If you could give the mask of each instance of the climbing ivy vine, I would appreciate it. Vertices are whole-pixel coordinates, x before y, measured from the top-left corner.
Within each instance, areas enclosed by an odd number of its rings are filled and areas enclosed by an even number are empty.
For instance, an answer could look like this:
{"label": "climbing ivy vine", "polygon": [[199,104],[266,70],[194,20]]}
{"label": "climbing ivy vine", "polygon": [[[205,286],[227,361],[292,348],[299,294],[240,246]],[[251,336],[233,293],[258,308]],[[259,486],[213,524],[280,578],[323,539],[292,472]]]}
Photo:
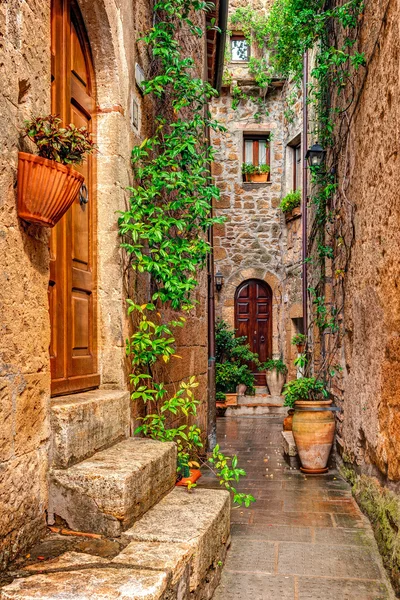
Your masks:
{"label": "climbing ivy vine", "polygon": [[[127,343],[127,351],[132,364],[131,382],[133,386],[132,400],[142,400],[149,408],[137,432],[154,439],[177,442],[179,468],[206,462],[220,479],[221,485],[233,493],[235,502],[248,506],[255,498],[237,491],[234,485],[245,473],[238,465],[236,456],[226,457],[216,445],[209,460],[204,461],[203,433],[194,422],[199,402],[194,395],[199,383],[193,377],[181,382],[176,392],[172,394],[155,375],[158,364],[181,359],[177,356],[174,330],[185,325],[185,314],[194,308],[198,273],[205,265],[210,248],[206,238],[207,228],[222,220],[212,216],[211,204],[219,199],[219,191],[210,178],[209,164],[214,156],[206,135],[207,128],[218,131],[223,129],[209,114],[207,104],[216,93],[210,85],[197,76],[194,58],[186,56],[180,41],[183,35],[201,38],[203,33],[198,16],[212,8],[212,3],[199,0],[159,0],[154,7],[154,25],[143,39],[155,62],[156,74],[144,83],[144,94],[153,96],[163,109],[156,121],[153,135],[134,148],[132,156],[135,177],[128,210],[120,215],[119,226],[124,248],[130,257],[133,268],[138,272],[150,274],[153,290],[150,301],[140,306],[128,298],[128,313],[135,316],[138,324]],[[163,307],[176,316],[164,322]],[[171,427],[171,421],[179,425]]]}
{"label": "climbing ivy vine", "polygon": [[[327,381],[336,375],[340,369],[335,363],[337,359],[337,350],[344,332],[341,319],[344,299],[344,280],[350,255],[353,236],[352,219],[345,218],[344,210],[351,210],[347,197],[340,203],[337,176],[340,152],[343,148],[348,133],[350,109],[355,101],[356,82],[360,69],[365,66],[365,55],[357,51],[357,42],[364,6],[362,0],[351,0],[335,7],[323,0],[275,0],[262,32],[267,40],[272,71],[286,77],[294,87],[300,85],[303,74],[302,58],[305,51],[312,50],[311,80],[308,91],[313,137],[328,150],[328,159],[324,169],[311,169],[311,227],[309,245],[313,249],[308,260],[312,284],[309,289],[313,318],[310,328],[310,334],[317,329],[321,350],[319,357],[319,374]],[[333,279],[335,288],[342,291],[328,294],[334,298],[328,302],[326,291]],[[311,362],[307,368],[314,368]]]}

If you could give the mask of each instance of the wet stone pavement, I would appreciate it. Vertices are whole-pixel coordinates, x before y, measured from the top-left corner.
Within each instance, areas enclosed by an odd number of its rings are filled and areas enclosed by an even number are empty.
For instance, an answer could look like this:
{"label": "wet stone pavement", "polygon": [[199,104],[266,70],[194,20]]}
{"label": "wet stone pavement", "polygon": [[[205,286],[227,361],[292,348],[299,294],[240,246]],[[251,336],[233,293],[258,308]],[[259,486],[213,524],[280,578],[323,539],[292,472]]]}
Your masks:
{"label": "wet stone pavement", "polygon": [[[234,508],[232,512],[232,542],[223,571],[221,583],[214,596],[214,600],[382,600],[393,599],[394,595],[385,573],[368,520],[364,517],[352,497],[349,485],[334,470],[323,476],[307,476],[289,468],[283,459],[281,445],[282,417],[234,417],[218,419],[218,439],[222,449],[229,454],[238,454],[240,464],[247,472],[247,476],[242,482],[239,489],[253,495],[257,501],[250,509]],[[203,475],[201,486],[214,487],[220,486],[213,475]]]}

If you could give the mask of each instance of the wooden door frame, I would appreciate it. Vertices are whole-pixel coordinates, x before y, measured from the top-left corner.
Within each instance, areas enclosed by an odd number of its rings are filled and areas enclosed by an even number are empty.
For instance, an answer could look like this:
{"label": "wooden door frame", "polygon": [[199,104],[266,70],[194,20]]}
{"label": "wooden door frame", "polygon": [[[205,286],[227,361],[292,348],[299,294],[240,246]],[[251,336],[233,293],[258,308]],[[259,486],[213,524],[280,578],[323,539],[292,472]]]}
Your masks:
{"label": "wooden door frame", "polygon": [[[52,0],[51,6],[52,22],[52,76],[56,74],[56,84],[52,92],[52,112],[59,114],[64,123],[70,120],[70,107],[72,94],[71,81],[71,57],[69,52],[63,51],[62,47],[70,49],[71,21],[75,28],[81,45],[84,50],[85,63],[89,78],[89,88],[93,101],[88,113],[90,117],[91,132],[96,140],[96,129],[95,70],[88,35],[79,6],[76,0]],[[51,396],[60,395],[96,388],[100,383],[100,376],[98,372],[98,330],[97,313],[98,309],[97,292],[97,245],[96,241],[97,223],[97,203],[95,183],[97,179],[96,167],[97,163],[94,157],[90,157],[91,164],[89,188],[90,194],[89,201],[92,205],[91,220],[89,232],[89,243],[91,251],[93,286],[92,294],[93,298],[93,306],[91,328],[92,354],[94,363],[96,367],[93,374],[74,377],[70,377],[72,358],[69,353],[72,346],[72,326],[68,327],[64,335],[58,334],[56,344],[63,344],[63,357],[64,371],[67,375],[66,379],[52,379],[51,386]],[[68,305],[71,305],[72,269],[66,269],[63,279],[64,294],[60,294],[56,301],[61,303],[65,324]],[[67,224],[62,229],[58,246],[63,254],[64,263],[69,255],[72,258],[72,242],[67,236],[68,223],[71,223],[72,214],[70,209],[65,216]],[[57,260],[54,259],[52,267],[57,274]],[[58,33],[56,37],[54,27]],[[53,328],[58,326],[53,323]]]}
{"label": "wooden door frame", "polygon": [[[243,281],[236,287],[234,298],[234,326],[236,331],[238,329],[237,314],[238,314],[237,307],[238,297],[240,292],[244,286],[252,283],[260,285],[268,291],[270,299],[270,317],[267,322],[268,323],[267,328],[267,355],[272,357],[273,353],[273,329],[272,325],[273,315],[273,294],[271,286],[268,283],[261,279],[254,278],[250,278]],[[263,373],[261,370],[259,373]]]}

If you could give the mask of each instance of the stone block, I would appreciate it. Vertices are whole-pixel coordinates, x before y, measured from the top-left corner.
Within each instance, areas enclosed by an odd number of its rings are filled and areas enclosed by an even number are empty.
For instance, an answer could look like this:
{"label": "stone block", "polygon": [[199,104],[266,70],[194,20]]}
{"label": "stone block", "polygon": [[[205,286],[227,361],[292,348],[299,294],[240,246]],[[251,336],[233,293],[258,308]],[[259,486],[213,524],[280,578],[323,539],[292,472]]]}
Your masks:
{"label": "stone block", "polygon": [[166,443],[137,438],[129,438],[66,470],[52,469],[50,476],[49,520],[52,524],[56,514],[65,520],[70,528],[82,531],[99,533],[112,537],[119,536],[123,530],[129,527],[156,503],[174,486],[176,475],[176,447],[174,443]]}
{"label": "stone block", "polygon": [[200,586],[211,566],[219,561],[224,555],[229,538],[230,530],[230,496],[227,491],[198,488],[190,493],[185,489],[175,488],[130,529],[123,533],[123,537],[129,541],[140,541],[171,542],[181,544],[188,544],[192,550],[190,588],[193,592]]}
{"label": "stone block", "polygon": [[52,452],[53,467],[66,468],[91,456],[100,450],[129,436],[130,412],[130,396],[128,391],[112,390],[94,390],[88,392],[55,398],[51,406]]}
{"label": "stone block", "polygon": [[124,599],[135,600],[157,600],[163,598],[168,585],[168,577],[165,572],[131,569],[103,568],[99,566],[90,567],[86,564],[82,570],[77,569],[66,571],[38,574],[25,578],[17,578],[9,585],[0,589],[0,600],[61,600],[88,600],[120,600]]}
{"label": "stone block", "polygon": [[0,381],[0,463],[9,460],[12,454],[13,438],[13,417],[12,412],[13,410],[11,392],[7,378],[1,378]]}
{"label": "stone block", "polygon": [[297,456],[297,449],[293,435],[294,434],[290,431],[282,431],[282,440],[283,450],[286,455],[293,457]]}
{"label": "stone block", "polygon": [[18,394],[16,400],[15,425],[15,433],[14,450],[16,455],[25,454],[38,448],[49,436],[50,432],[48,418],[48,409],[50,401],[50,378],[48,374],[40,373],[30,375],[26,375],[22,377],[18,387]]}

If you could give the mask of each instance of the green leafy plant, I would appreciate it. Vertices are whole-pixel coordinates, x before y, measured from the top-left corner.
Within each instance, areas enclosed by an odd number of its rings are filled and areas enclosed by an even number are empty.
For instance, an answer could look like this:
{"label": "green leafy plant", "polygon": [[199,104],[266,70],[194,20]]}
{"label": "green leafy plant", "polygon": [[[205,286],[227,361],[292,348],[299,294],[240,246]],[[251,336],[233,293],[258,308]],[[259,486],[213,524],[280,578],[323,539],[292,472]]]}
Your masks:
{"label": "green leafy plant", "polygon": [[307,342],[307,337],[306,335],[301,333],[297,333],[292,337],[291,344],[294,345],[305,345]]}
{"label": "green leafy plant", "polygon": [[283,213],[287,213],[300,206],[301,202],[301,194],[300,190],[296,190],[289,193],[283,198],[279,206]]}
{"label": "green leafy plant", "polygon": [[96,147],[91,137],[91,135],[85,127],[78,128],[72,124],[65,127],[61,127],[62,120],[55,115],[50,115],[43,117],[36,117],[30,120],[24,121],[24,134],[37,145],[39,156],[59,163],[68,165],[73,164],[81,164],[86,156],[91,154],[95,151]]}
{"label": "green leafy plant", "polygon": [[216,394],[216,401],[218,402],[225,403],[226,399],[226,394],[220,391],[217,391]]}
{"label": "green leafy plant", "polygon": [[283,390],[283,394],[285,398],[284,405],[289,407],[294,408],[295,402],[305,400],[311,400],[316,401],[329,398],[329,394],[325,387],[325,384],[313,377],[309,378],[302,377],[286,383]]}
{"label": "green leafy plant", "polygon": [[156,75],[143,83],[143,93],[163,102],[164,112],[157,119],[153,134],[133,149],[132,156],[135,178],[128,209],[120,214],[119,229],[123,239],[122,246],[129,256],[133,269],[151,276],[153,290],[150,302],[140,305],[128,298],[128,314],[133,318],[134,332],[127,341],[127,352],[132,364],[131,383],[133,387],[132,399],[144,403],[146,413],[135,433],[161,441],[173,441],[177,444],[179,472],[194,464],[207,466],[216,474],[222,486],[231,492],[235,503],[249,505],[255,498],[236,490],[235,485],[246,472],[238,466],[237,456],[225,456],[217,445],[209,459],[205,459],[204,434],[196,423],[198,400],[195,395],[198,385],[194,376],[182,381],[172,393],[158,377],[164,365],[180,359],[176,352],[175,329],[186,324],[182,312],[189,312],[194,306],[198,271],[204,268],[210,248],[205,235],[210,225],[224,221],[212,216],[212,204],[219,198],[219,190],[213,183],[208,167],[214,155],[206,134],[207,127],[219,132],[224,129],[215,121],[210,119],[206,108],[209,101],[217,92],[200,77],[195,77],[195,59],[186,56],[180,42],[183,30],[198,38],[202,37],[203,31],[193,20],[193,15],[212,9],[211,3],[198,0],[158,0],[154,6],[154,26],[143,39],[158,66]]}
{"label": "green leafy plant", "polygon": [[218,320],[216,324],[216,384],[217,390],[224,393],[235,392],[237,385],[243,384],[247,386],[249,394],[254,393],[254,376],[251,371],[248,363],[253,363],[257,368],[259,364],[259,359],[257,354],[252,352],[245,336],[235,337],[235,330],[231,329],[226,322],[222,320]]}
{"label": "green leafy plant", "polygon": [[259,165],[254,165],[251,163],[243,163],[242,166],[242,174],[247,175],[251,175],[256,174],[258,175],[268,173],[270,172],[270,166],[265,164]]}
{"label": "green leafy plant", "polygon": [[260,366],[260,370],[272,371],[275,370],[279,373],[286,375],[288,371],[287,367],[284,362],[280,359],[270,359],[264,363],[263,362]]}

